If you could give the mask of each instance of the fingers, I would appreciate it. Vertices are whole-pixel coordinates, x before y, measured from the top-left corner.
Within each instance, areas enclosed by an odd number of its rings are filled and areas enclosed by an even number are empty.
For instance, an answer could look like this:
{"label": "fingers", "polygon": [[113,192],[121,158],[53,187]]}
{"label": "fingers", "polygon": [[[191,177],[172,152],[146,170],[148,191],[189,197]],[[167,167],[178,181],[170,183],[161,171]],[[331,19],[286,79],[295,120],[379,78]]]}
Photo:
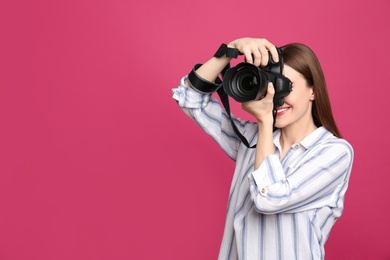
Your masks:
{"label": "fingers", "polygon": [[242,109],[252,115],[259,121],[266,122],[263,120],[266,120],[270,118],[273,118],[273,99],[275,91],[272,83],[269,83],[267,87],[267,94],[263,99],[250,101],[249,102],[245,102],[241,104]]}
{"label": "fingers", "polygon": [[265,97],[259,100],[254,100],[247,102],[242,103],[243,108],[254,107],[256,107],[256,104],[260,106],[258,107],[264,109],[269,106],[270,106],[271,109],[273,105],[273,98],[275,94],[275,90],[272,82],[269,82],[267,86],[267,93]]}
{"label": "fingers", "polygon": [[264,40],[264,45],[267,51],[267,55],[269,50],[270,54],[271,52],[272,59],[276,62],[280,61],[279,60],[279,56],[275,45],[274,45],[267,40],[266,39],[262,39]]}
{"label": "fingers", "polygon": [[278,53],[275,46],[266,39],[262,38],[261,39],[253,38],[243,38],[232,42],[231,44],[241,52],[245,57],[246,62],[250,63],[256,66],[267,66],[269,59],[269,54],[271,52],[272,58],[275,62],[279,61]]}
{"label": "fingers", "polygon": [[275,90],[272,82],[269,82],[267,88],[267,94],[266,96],[273,99],[273,98],[275,94]]}
{"label": "fingers", "polygon": [[261,64],[259,65],[264,66],[265,66],[268,64],[269,58],[270,60],[269,54],[271,54],[273,61],[277,62],[279,61],[279,57],[276,46],[270,42],[266,39],[259,39],[260,44],[259,47],[260,51],[262,55]]}

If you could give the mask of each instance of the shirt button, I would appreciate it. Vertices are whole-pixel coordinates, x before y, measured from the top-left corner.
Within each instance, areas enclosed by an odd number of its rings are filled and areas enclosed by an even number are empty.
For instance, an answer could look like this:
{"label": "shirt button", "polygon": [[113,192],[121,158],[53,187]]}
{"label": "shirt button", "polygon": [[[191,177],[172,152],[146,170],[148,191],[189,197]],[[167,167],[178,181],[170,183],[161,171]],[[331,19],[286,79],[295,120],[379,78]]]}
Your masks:
{"label": "shirt button", "polygon": [[267,191],[266,188],[262,187],[264,188],[261,188],[260,193],[262,196],[266,196],[267,195]]}
{"label": "shirt button", "polygon": [[298,143],[297,145],[296,143],[294,146],[294,149],[298,149],[299,147]]}

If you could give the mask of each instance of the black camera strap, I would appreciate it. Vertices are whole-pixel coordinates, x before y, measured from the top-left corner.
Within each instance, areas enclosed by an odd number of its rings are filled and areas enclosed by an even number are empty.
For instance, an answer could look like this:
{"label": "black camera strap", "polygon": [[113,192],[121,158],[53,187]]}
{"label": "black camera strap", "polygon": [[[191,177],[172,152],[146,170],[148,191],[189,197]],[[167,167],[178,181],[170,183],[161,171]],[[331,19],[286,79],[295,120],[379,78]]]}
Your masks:
{"label": "black camera strap", "polygon": [[229,117],[230,121],[234,131],[236,134],[245,145],[246,147],[251,148],[255,148],[256,146],[256,144],[252,146],[251,147],[249,143],[247,140],[241,133],[234,122],[234,121],[231,115],[230,108],[229,100],[228,96],[221,86],[217,91],[218,94],[226,112]]}

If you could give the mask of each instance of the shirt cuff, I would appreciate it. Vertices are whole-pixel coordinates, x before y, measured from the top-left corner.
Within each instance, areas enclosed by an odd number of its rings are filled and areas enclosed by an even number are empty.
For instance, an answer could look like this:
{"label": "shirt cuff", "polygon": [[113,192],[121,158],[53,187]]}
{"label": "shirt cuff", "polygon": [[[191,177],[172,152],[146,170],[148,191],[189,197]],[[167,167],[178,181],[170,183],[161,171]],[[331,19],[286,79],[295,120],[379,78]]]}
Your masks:
{"label": "shirt cuff", "polygon": [[208,104],[211,94],[204,94],[197,91],[185,85],[185,83],[188,79],[187,75],[181,79],[180,85],[176,88],[172,89],[173,94],[173,98],[178,102],[179,106],[189,108],[203,108]]}
{"label": "shirt cuff", "polygon": [[267,196],[268,191],[267,187],[277,182],[285,180],[285,176],[284,171],[281,164],[278,155],[272,154],[265,158],[257,170],[256,170],[251,174],[256,185],[256,190],[263,196]]}

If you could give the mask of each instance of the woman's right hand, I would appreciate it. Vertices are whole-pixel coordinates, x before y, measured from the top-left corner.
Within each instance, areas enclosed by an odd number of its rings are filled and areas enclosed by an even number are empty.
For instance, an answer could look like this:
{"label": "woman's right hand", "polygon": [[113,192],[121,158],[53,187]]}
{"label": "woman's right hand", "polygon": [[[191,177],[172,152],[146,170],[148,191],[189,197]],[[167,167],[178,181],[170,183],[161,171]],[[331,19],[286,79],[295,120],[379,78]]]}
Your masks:
{"label": "woman's right hand", "polygon": [[245,56],[246,62],[250,63],[256,66],[267,66],[269,59],[269,52],[270,52],[274,61],[277,62],[279,61],[278,53],[275,45],[270,42],[266,39],[262,38],[239,38],[229,43],[227,47],[239,49],[237,50]]}

